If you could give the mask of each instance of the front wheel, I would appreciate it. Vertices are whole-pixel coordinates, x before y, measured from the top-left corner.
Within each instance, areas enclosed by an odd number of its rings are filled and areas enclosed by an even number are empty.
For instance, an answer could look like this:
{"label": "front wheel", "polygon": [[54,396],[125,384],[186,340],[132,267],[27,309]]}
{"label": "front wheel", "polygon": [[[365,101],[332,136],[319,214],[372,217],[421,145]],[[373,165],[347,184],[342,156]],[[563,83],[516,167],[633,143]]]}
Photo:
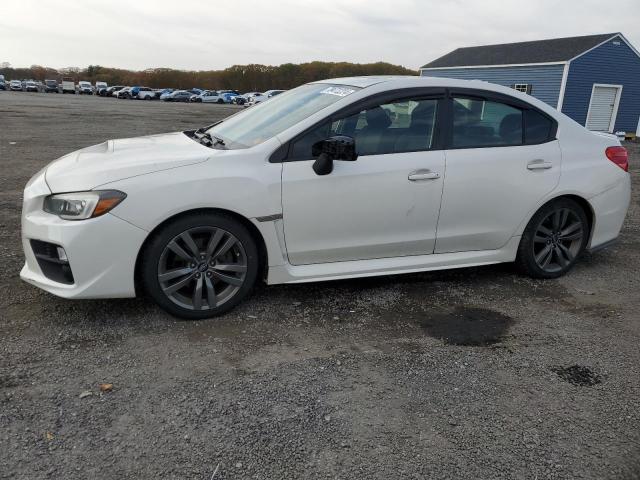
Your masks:
{"label": "front wheel", "polygon": [[145,290],[159,306],[171,314],[186,319],[201,319],[220,315],[232,309],[251,293],[257,279],[259,259],[256,244],[246,227],[231,217],[223,214],[212,214],[196,213],[181,217],[161,229],[150,241],[142,256],[141,275]]}
{"label": "front wheel", "polygon": [[519,268],[525,273],[534,278],[556,278],[563,275],[571,269],[586,247],[589,235],[589,223],[586,215],[582,207],[571,199],[563,198],[549,203],[542,207],[532,218],[524,231],[519,247],[516,262]]}

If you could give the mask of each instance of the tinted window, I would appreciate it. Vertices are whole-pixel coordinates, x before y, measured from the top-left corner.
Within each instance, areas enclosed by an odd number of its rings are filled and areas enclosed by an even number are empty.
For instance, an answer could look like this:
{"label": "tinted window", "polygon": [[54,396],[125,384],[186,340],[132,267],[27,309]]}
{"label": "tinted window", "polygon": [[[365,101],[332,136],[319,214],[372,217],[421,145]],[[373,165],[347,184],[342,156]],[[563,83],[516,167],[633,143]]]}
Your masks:
{"label": "tinted window", "polygon": [[525,142],[528,144],[532,144],[543,143],[550,139],[553,128],[553,122],[549,118],[534,110],[525,110]]}
{"label": "tinted window", "polygon": [[314,143],[334,135],[345,135],[354,137],[358,154],[362,156],[430,150],[433,145],[437,105],[437,100],[433,99],[426,100],[406,100],[373,106],[351,116],[339,118],[332,122],[322,125],[307,133],[293,144],[289,157],[293,160],[312,159],[311,148]]}
{"label": "tinted window", "polygon": [[522,129],[523,116],[522,110],[502,103],[487,100],[457,97],[453,99],[453,129],[452,148],[468,148],[479,147],[521,145],[523,140]]}

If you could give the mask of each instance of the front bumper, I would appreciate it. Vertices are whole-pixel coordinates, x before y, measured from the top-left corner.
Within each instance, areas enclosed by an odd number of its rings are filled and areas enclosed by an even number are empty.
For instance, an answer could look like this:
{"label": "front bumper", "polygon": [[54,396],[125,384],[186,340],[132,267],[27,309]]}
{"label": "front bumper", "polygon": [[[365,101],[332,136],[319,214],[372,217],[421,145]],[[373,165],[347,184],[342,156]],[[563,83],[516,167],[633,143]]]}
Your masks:
{"label": "front bumper", "polygon": [[[110,213],[97,218],[78,221],[68,221],[42,211],[42,202],[49,193],[48,188],[44,187],[44,173],[38,186],[28,185],[25,191],[22,219],[22,241],[26,262],[19,276],[25,281],[60,297],[81,299],[92,298],[100,298],[131,297],[135,296],[134,274],[137,255],[148,233]],[[64,247],[73,276],[73,283],[67,284],[53,280],[43,273],[35,256],[31,240],[38,240]]]}

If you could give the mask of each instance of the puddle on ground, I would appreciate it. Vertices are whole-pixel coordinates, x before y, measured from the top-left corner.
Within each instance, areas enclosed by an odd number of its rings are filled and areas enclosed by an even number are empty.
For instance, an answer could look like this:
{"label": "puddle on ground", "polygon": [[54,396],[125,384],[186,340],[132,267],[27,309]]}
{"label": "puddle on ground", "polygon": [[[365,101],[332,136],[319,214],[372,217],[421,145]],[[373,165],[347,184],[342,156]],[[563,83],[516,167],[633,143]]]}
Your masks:
{"label": "puddle on ground", "polygon": [[601,383],[601,377],[589,368],[584,366],[576,365],[566,367],[552,367],[551,370],[557,374],[562,380],[578,386],[593,386]]}
{"label": "puddle on ground", "polygon": [[451,311],[434,314],[420,320],[420,324],[429,336],[440,339],[451,345],[470,346],[487,346],[500,342],[514,322],[512,318],[496,311],[480,308],[457,307]]}

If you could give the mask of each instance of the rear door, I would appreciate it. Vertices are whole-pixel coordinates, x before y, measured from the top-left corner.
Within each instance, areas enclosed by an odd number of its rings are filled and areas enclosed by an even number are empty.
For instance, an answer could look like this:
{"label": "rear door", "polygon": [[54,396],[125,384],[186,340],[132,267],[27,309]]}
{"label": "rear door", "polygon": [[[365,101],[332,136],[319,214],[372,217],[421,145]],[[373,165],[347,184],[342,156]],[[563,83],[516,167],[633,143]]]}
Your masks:
{"label": "rear door", "polygon": [[555,136],[557,127],[555,121],[541,112],[515,101],[490,95],[483,96],[482,92],[453,92],[448,103],[450,118],[446,156],[446,172],[435,252],[440,253],[498,249],[505,245],[514,234],[517,228],[539,201],[556,187],[560,176],[561,151]]}

